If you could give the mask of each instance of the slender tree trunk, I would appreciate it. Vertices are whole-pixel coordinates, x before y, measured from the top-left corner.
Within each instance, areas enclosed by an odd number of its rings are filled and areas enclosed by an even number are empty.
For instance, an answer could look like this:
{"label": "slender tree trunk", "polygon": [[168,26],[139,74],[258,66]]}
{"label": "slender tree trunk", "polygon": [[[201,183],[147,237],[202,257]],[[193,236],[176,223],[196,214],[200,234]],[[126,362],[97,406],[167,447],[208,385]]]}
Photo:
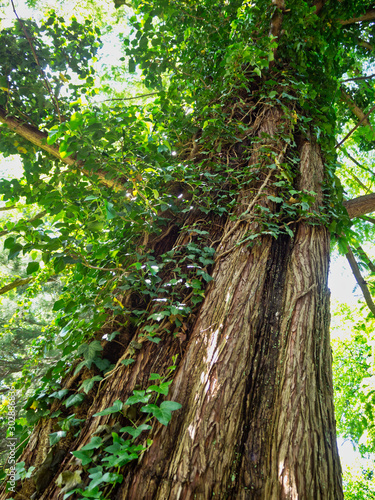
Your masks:
{"label": "slender tree trunk", "polygon": [[[338,500],[342,499],[341,472],[336,443],[329,334],[329,292],[327,285],[329,258],[329,232],[325,227],[302,221],[292,224],[294,239],[285,234],[277,238],[267,235],[258,236],[251,247],[240,243],[247,235],[259,233],[259,224],[252,215],[259,204],[275,209],[275,205],[266,195],[275,195],[271,170],[264,165],[263,178],[258,182],[257,190],[240,192],[237,200],[239,219],[227,220],[217,248],[217,258],[204,301],[195,316],[189,318],[188,340],[181,345],[172,338],[164,338],[162,344],[145,343],[131,366],[120,366],[79,413],[85,412],[86,423],[75,442],[62,442],[64,458],[48,477],[47,485],[39,490],[36,499],[56,500],[61,498],[55,480],[61,472],[78,468],[68,451],[77,450],[89,442],[99,425],[113,422],[109,416],[93,418],[94,413],[112,405],[116,398],[125,401],[136,386],[146,387],[150,372],[163,373],[176,353],[182,355],[167,398],[182,404],[182,409],[174,413],[169,426],[155,425],[151,433],[153,443],[134,466],[130,464],[123,468],[124,481],[110,496],[114,499],[155,499],[162,500],[189,499]],[[320,149],[313,139],[306,139],[299,144],[300,163],[299,189],[317,192],[314,210],[321,206],[324,169]],[[286,146],[281,141],[279,132],[285,124],[278,109],[269,107],[258,130],[258,138],[267,133],[267,145],[282,156]],[[39,466],[47,454],[46,437],[53,430],[40,422],[23,457],[27,464]],[[34,491],[32,485],[26,482],[21,494]],[[249,171],[260,155],[255,150],[249,166]],[[179,235],[179,244],[187,243],[187,235]],[[247,217],[239,218],[246,211]]]}

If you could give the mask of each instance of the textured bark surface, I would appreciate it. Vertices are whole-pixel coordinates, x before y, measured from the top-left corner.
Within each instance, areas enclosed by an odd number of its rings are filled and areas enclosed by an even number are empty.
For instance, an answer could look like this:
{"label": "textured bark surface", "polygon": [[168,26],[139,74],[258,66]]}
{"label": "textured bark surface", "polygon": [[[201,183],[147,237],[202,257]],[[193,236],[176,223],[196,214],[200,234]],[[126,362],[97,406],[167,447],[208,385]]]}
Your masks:
{"label": "textured bark surface", "polygon": [[[110,417],[92,418],[94,413],[112,405],[116,399],[126,400],[135,386],[147,387],[150,372],[163,373],[173,354],[183,354],[167,398],[181,403],[184,407],[174,414],[169,426],[156,425],[152,432],[153,443],[136,464],[123,467],[124,481],[110,497],[117,500],[134,499],[231,499],[278,500],[285,499],[342,500],[341,473],[336,444],[329,335],[329,292],[327,285],[329,258],[329,233],[325,227],[301,221],[297,224],[294,238],[283,234],[276,239],[267,235],[257,237],[252,246],[237,244],[249,234],[259,232],[258,223],[249,217],[242,220],[227,220],[217,251],[218,256],[205,299],[195,317],[191,317],[188,340],[182,349],[173,338],[164,338],[162,344],[145,343],[131,368],[120,365],[100,388],[100,392],[85,409],[86,422],[79,437],[69,445],[69,450],[77,450],[89,442],[99,425],[113,422]],[[299,189],[317,192],[314,209],[319,209],[324,171],[319,146],[307,140],[299,145],[300,161]],[[257,135],[268,134],[268,146],[276,151],[283,151],[283,144],[279,143],[279,127],[283,126],[281,112],[272,108],[265,115]],[[27,464],[42,463],[48,450],[39,445],[51,431],[39,424],[23,458]],[[46,489],[35,497],[40,500],[56,500],[61,498],[59,489],[54,482],[60,472],[78,468],[71,455],[67,452],[60,466],[54,473]],[[260,190],[258,185],[258,192],[241,191],[237,199],[240,214],[250,207]],[[273,206],[266,195],[273,194],[273,186],[266,184],[271,174],[265,170],[262,187],[265,195],[257,200],[257,204]]]}

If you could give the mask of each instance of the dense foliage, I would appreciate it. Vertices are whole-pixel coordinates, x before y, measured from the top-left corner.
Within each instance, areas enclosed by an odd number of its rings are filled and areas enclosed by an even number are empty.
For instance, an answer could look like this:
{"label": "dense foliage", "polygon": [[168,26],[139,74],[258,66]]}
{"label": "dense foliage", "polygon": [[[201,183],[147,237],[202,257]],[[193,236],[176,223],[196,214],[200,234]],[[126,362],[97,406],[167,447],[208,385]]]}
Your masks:
{"label": "dense foliage", "polygon": [[[319,13],[314,2],[288,1],[283,17],[282,33],[273,32],[280,10],[269,0],[177,2],[165,0],[152,3],[136,0],[116,11],[119,35],[110,34],[105,20],[78,19],[51,11],[41,20],[16,19],[12,27],[1,30],[0,59],[0,150],[4,156],[20,154],[24,170],[22,178],[0,179],[0,189],[5,207],[32,206],[14,219],[1,220],[5,251],[14,268],[2,278],[2,287],[17,278],[31,278],[27,290],[21,290],[24,303],[45,291],[60,277],[63,288],[53,307],[54,319],[46,312],[40,326],[35,307],[14,315],[8,305],[13,328],[2,326],[2,357],[9,349],[9,333],[21,359],[28,355],[31,362],[13,369],[24,373],[13,385],[21,392],[33,387],[23,410],[21,432],[49,413],[56,399],[62,403],[52,416],[59,422],[49,441],[52,446],[68,435],[78,435],[82,417],[79,413],[79,404],[90,399],[114,368],[113,346],[122,342],[124,333],[144,329],[122,364],[131,364],[144,341],[158,344],[167,334],[183,344],[193,315],[202,301],[217,256],[215,237],[226,220],[239,218],[236,194],[259,180],[265,163],[275,173],[274,193],[267,198],[278,207],[275,212],[261,206],[256,215],[259,231],[248,235],[238,244],[255,245],[259,234],[294,237],[297,222],[327,226],[344,254],[350,244],[366,275],[367,286],[373,295],[374,267],[360,246],[374,238],[374,220],[367,216],[350,222],[342,203],[347,198],[374,192],[375,177],[370,165],[374,143],[372,115],[366,116],[375,98],[375,87],[368,75],[374,62],[372,22],[344,23],[371,8],[371,1],[327,1]],[[148,387],[136,388],[124,406],[142,404],[145,417],[141,424],[116,430],[111,448],[99,436],[75,454],[85,467],[94,461],[94,450],[101,450],[105,466],[92,468],[85,498],[105,498],[102,487],[122,482],[119,468],[140,455],[151,443],[139,444],[135,439],[156,420],[166,425],[179,404],[161,399],[166,396],[178,358],[172,357],[168,373],[155,373]],[[367,332],[374,319],[372,314],[357,329],[353,341],[338,343],[336,351],[338,432],[358,443],[366,429],[369,438],[362,452],[374,452],[373,390],[359,391],[374,365]],[[297,189],[297,136],[315,136],[325,154],[324,210],[313,209],[316,192]],[[266,107],[278,107],[283,112],[282,153],[254,135]],[[102,48],[120,40],[123,53],[115,68],[101,65]],[[185,234],[172,250],[164,252],[159,237],[167,231]],[[62,386],[67,373],[84,376],[78,390],[70,391]],[[35,387],[38,360],[47,358],[53,361]],[[125,412],[119,400],[105,414]],[[76,477],[61,484],[68,491],[79,484]],[[341,144],[343,137],[360,119],[361,125]],[[112,79],[117,77],[124,87],[112,89]],[[259,162],[249,165],[258,147]],[[20,465],[18,478],[28,477]]]}

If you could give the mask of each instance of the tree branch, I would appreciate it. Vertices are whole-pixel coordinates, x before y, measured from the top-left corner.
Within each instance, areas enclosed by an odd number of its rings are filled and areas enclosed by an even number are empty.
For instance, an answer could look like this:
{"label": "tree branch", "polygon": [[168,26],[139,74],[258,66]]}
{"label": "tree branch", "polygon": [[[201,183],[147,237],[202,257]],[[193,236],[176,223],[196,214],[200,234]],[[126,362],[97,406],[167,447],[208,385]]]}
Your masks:
{"label": "tree branch", "polygon": [[365,48],[371,52],[374,50],[374,46],[368,42],[364,40],[359,39],[358,41],[358,45]]}
{"label": "tree branch", "polygon": [[[64,163],[70,166],[74,166],[80,169],[88,178],[91,174],[83,168],[85,164],[81,161],[77,161],[73,156],[62,158],[60,154],[58,146],[54,145],[47,145],[47,139],[48,135],[35,127],[26,123],[22,123],[19,119],[8,115],[6,111],[3,107],[0,107],[0,123],[4,124],[12,131],[25,139],[34,145],[52,155]],[[102,183],[109,187],[116,189],[116,181],[106,179],[104,174],[99,172],[94,172],[99,178]]]}
{"label": "tree branch", "polygon": [[341,86],[341,96],[342,100],[348,104],[348,106],[355,116],[359,119],[362,126],[366,126],[366,125],[372,128],[369,119],[362,110],[355,102],[345,91]]}
{"label": "tree branch", "polygon": [[[351,78],[344,80],[342,80],[342,83],[353,81],[364,80],[371,79],[375,77],[375,74],[371,74],[373,75],[368,75],[359,77]],[[341,92],[345,92],[342,88],[341,87]],[[348,98],[350,99],[349,95]],[[344,94],[348,95],[346,93]]]}
{"label": "tree branch", "polygon": [[340,147],[339,149],[354,163],[360,168],[365,171],[371,174],[371,175],[375,175],[373,171],[370,169],[362,165],[353,157],[346,151],[342,148]]}
{"label": "tree branch", "polygon": [[339,20],[340,25],[346,25],[364,21],[368,21],[375,20],[375,9],[371,9],[361,16],[345,20]]}
{"label": "tree branch", "polygon": [[375,106],[373,106],[368,113],[365,114],[367,115],[364,115],[363,119],[359,121],[355,127],[344,137],[344,139],[337,144],[336,144],[335,148],[337,148],[341,146],[354,132],[369,115],[375,110]]}
{"label": "tree branch", "polygon": [[364,220],[373,224],[375,224],[375,219],[367,216],[359,216],[360,219]]}
{"label": "tree branch", "polygon": [[348,213],[350,219],[364,215],[375,211],[375,192],[367,195],[361,196],[348,201],[344,201],[343,205],[346,209]]}
{"label": "tree branch", "polygon": [[325,0],[317,0],[319,1],[315,2],[316,12],[314,13],[318,14],[319,14],[319,13],[323,7],[325,3]]}
{"label": "tree branch", "polygon": [[358,246],[356,250],[357,250],[360,256],[369,268],[372,273],[375,273],[375,266],[361,246]]}
{"label": "tree branch", "polygon": [[2,295],[13,289],[27,284],[34,280],[34,277],[30,277],[25,279],[17,278],[17,279],[1,288],[0,289],[0,295]]}
{"label": "tree branch", "polygon": [[367,305],[375,317],[375,305],[366,283],[366,282],[362,276],[359,268],[352,251],[348,244],[346,256],[355,278],[362,292],[365,299]]}

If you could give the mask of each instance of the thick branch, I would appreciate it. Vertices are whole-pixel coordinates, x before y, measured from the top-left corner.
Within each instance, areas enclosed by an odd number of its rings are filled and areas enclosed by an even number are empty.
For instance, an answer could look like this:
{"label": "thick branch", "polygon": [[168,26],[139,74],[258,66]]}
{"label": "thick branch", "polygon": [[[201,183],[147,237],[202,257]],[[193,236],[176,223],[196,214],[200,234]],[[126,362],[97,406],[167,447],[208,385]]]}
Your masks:
{"label": "thick branch", "polygon": [[358,41],[358,45],[365,48],[370,51],[372,52],[374,50],[374,46],[368,42],[364,40],[359,39]]}
{"label": "thick branch", "polygon": [[372,298],[367,286],[366,282],[362,276],[359,268],[352,251],[348,245],[347,250],[348,250],[346,256],[353,273],[358,284],[361,289],[367,305],[375,317],[375,305]]}
{"label": "thick branch", "polygon": [[355,116],[359,119],[362,126],[371,126],[369,119],[350,96],[346,93],[344,89],[341,86],[341,94],[342,100],[346,102],[348,106]]}
{"label": "thick branch", "polygon": [[339,23],[343,25],[351,24],[364,21],[368,21],[375,20],[375,9],[371,9],[361,16],[358,17],[345,20],[340,20]]}
{"label": "thick branch", "polygon": [[[60,154],[58,146],[54,145],[47,145],[47,139],[48,135],[46,133],[42,132],[35,127],[22,122],[16,118],[8,115],[4,108],[0,107],[0,122],[6,125],[9,129],[39,148],[45,151],[69,166],[74,166],[80,168],[85,175],[90,176],[89,172],[83,168],[83,161],[78,161],[72,156],[62,158]],[[109,187],[116,188],[116,182],[105,178],[104,174],[98,172],[94,172],[99,178],[102,183]]]}
{"label": "thick branch", "polygon": [[370,194],[366,195],[355,198],[351,200],[345,201],[343,204],[347,211],[350,218],[358,217],[375,211],[375,192]]}
{"label": "thick branch", "polygon": [[25,279],[17,278],[17,279],[1,288],[0,289],[0,295],[2,295],[13,289],[27,284],[34,280],[33,276]]}

